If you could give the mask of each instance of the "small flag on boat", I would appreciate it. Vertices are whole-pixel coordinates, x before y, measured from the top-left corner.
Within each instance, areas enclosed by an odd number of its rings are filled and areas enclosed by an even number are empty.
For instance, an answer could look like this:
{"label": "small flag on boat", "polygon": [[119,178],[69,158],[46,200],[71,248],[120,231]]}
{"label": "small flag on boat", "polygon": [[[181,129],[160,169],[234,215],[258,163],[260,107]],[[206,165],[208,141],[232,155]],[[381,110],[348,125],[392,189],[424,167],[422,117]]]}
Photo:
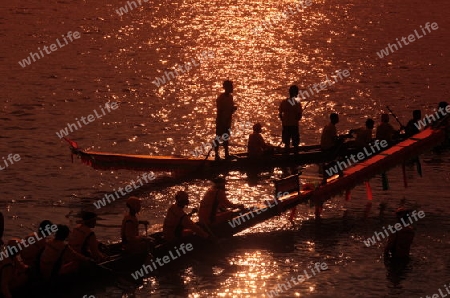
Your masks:
{"label": "small flag on boat", "polygon": [[351,190],[349,189],[347,189],[345,193],[345,199],[346,201],[350,201],[351,199]]}
{"label": "small flag on boat", "polygon": [[406,169],[405,163],[403,163],[402,166],[403,179],[404,183],[404,187],[407,188],[408,186],[407,182]]}
{"label": "small flag on boat", "polygon": [[372,192],[371,187],[369,181],[365,181],[367,196],[368,200],[371,201],[372,201]]}
{"label": "small flag on boat", "polygon": [[382,180],[382,186],[384,191],[389,190],[389,183],[388,179],[387,174],[385,171],[381,176]]}

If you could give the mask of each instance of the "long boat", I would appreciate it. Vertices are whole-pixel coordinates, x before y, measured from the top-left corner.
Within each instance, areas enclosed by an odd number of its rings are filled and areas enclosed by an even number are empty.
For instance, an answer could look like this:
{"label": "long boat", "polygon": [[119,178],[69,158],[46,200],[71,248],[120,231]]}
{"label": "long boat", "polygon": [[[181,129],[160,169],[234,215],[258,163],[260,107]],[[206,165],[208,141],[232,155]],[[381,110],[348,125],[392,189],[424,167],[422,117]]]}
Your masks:
{"label": "long boat", "polygon": [[214,160],[214,158],[207,156],[207,158],[179,156],[174,155],[168,156],[140,155],[90,151],[79,148],[77,143],[71,140],[65,139],[69,144],[72,155],[79,156],[83,163],[98,170],[117,170],[121,169],[143,171],[156,171],[180,173],[197,173],[200,169],[204,172],[211,172],[235,170],[241,170],[246,171],[254,169],[256,170],[267,169],[274,167],[278,167],[326,162],[333,160],[337,157],[346,154],[343,150],[339,150],[332,152],[324,152],[320,150],[320,145],[316,145],[300,146],[296,153],[292,148],[288,155],[281,152],[275,152],[260,159],[254,159],[248,158],[247,153],[239,153],[232,155],[232,158],[227,160]]}

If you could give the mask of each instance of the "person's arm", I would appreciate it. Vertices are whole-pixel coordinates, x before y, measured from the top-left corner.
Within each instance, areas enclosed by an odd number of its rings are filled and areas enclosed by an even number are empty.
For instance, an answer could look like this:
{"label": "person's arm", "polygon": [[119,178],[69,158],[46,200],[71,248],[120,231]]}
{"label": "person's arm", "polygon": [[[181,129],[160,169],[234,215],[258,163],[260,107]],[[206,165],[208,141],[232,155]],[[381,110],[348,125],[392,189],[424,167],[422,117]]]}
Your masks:
{"label": "person's arm", "polygon": [[91,253],[93,258],[97,260],[101,260],[105,258],[105,255],[102,254],[99,249],[99,243],[97,239],[95,234],[93,234],[90,236],[89,243],[89,249]]}
{"label": "person's arm", "polygon": [[90,259],[81,254],[77,252],[69,245],[68,244],[65,250],[64,255],[64,257],[63,255],[64,260],[69,262],[72,261],[76,260],[79,261],[89,261]]}
{"label": "person's arm", "polygon": [[395,242],[397,234],[398,233],[393,233],[395,234],[391,234],[388,238],[388,240],[384,251],[385,257],[389,256],[389,253],[393,251],[394,250]]}
{"label": "person's arm", "polygon": [[226,196],[225,192],[220,192],[219,195],[220,205],[218,205],[222,208],[238,208],[242,209],[246,207],[242,204],[235,204],[231,202],[231,201],[226,198]]}
{"label": "person's arm", "polygon": [[302,118],[303,109],[301,104],[300,102],[298,103],[299,107],[298,121],[300,121]]}
{"label": "person's arm", "polygon": [[279,106],[279,119],[282,120],[282,116],[283,114],[282,110],[283,102],[281,102]]}
{"label": "person's arm", "polygon": [[194,223],[189,217],[187,214],[186,216],[184,216],[182,220],[182,224],[183,228],[189,229],[193,231],[196,234],[203,238],[208,238],[209,236],[209,234],[205,232],[202,228]]}

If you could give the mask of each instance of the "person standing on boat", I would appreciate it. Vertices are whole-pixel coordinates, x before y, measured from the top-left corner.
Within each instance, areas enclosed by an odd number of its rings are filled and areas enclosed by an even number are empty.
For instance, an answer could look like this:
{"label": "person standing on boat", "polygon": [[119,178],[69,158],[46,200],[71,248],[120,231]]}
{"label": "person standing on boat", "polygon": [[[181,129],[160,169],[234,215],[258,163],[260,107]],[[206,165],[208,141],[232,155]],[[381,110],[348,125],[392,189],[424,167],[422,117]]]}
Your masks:
{"label": "person standing on boat", "polygon": [[279,117],[282,122],[282,141],[285,146],[285,153],[289,153],[290,142],[292,138],[292,144],[295,150],[294,152],[298,154],[298,149],[300,141],[299,128],[299,122],[302,117],[302,108],[301,103],[297,100],[299,89],[297,85],[292,85],[289,89],[289,97],[281,102],[279,108]]}
{"label": "person standing on boat", "polygon": [[376,139],[380,140],[385,140],[389,143],[387,144],[392,144],[394,140],[396,134],[396,130],[394,128],[389,122],[389,114],[382,114],[381,117],[381,123],[376,129]]}
{"label": "person standing on boat", "polygon": [[410,221],[409,215],[410,211],[403,208],[399,208],[396,212],[397,221],[403,226],[401,230],[398,230],[394,233],[389,236],[384,252],[385,258],[391,258],[396,261],[407,261],[409,258],[410,250],[415,234],[415,232],[410,223],[408,226],[404,226],[404,223],[409,219]]}
{"label": "person standing on boat", "polygon": [[68,237],[70,233],[70,229],[65,225],[57,225],[58,229],[54,238],[48,241],[40,259],[40,272],[42,277],[46,280],[48,280],[58,275],[64,275],[78,271],[81,263],[85,262],[92,260],[78,253],[69,245],[64,242]]}
{"label": "person standing on boat", "polygon": [[0,261],[0,271],[1,293],[5,297],[12,297],[11,291],[24,285],[28,282],[28,266],[23,263],[19,257],[19,251],[18,247],[20,247],[19,241],[20,243],[21,239],[14,238],[9,240],[6,246],[0,249],[5,251],[0,251],[2,257]]}
{"label": "person standing on boat", "polygon": [[249,136],[247,148],[248,158],[253,159],[258,159],[260,158],[264,155],[270,152],[270,151],[273,147],[270,145],[265,143],[265,142],[261,134],[262,130],[262,125],[259,123],[257,123],[253,125],[253,133]]}
{"label": "person standing on boat", "polygon": [[410,137],[420,132],[420,129],[416,125],[421,119],[421,110],[414,110],[413,113],[413,118],[409,121],[408,122],[405,129],[405,135],[406,137]]}
{"label": "person standing on boat", "polygon": [[225,190],[226,180],[220,177],[213,180],[214,185],[205,194],[200,204],[199,213],[199,223],[209,228],[213,224],[222,222],[230,219],[234,216],[234,212],[227,209],[235,209],[233,208],[245,209],[245,206],[242,204],[235,204],[231,202],[226,198],[226,194]]}
{"label": "person standing on boat", "polygon": [[137,213],[141,210],[141,202],[139,198],[133,197],[129,197],[126,202],[126,206],[129,208],[129,212],[124,217],[122,222],[121,231],[122,244],[125,251],[131,253],[138,253],[146,251],[148,248],[147,239],[139,235],[139,224],[143,224],[147,227],[149,223],[148,221],[139,221],[137,217]]}
{"label": "person standing on boat", "polygon": [[356,133],[355,140],[353,143],[356,148],[360,149],[365,147],[369,145],[369,144],[372,140],[372,133],[374,126],[374,120],[370,118],[368,118],[365,123],[365,127],[363,127],[356,129],[350,130],[350,134]]}
{"label": "person standing on boat", "polygon": [[190,214],[185,214],[184,207],[189,206],[189,201],[188,194],[183,191],[178,191],[175,196],[176,202],[169,207],[167,214],[164,220],[163,227],[163,235],[165,240],[171,242],[180,239],[185,236],[191,235],[194,233],[198,235],[203,238],[208,238],[209,234],[204,231],[190,219],[190,215],[198,211],[194,208]]}
{"label": "person standing on boat", "polygon": [[[215,159],[220,161],[219,150],[219,141],[222,141],[225,152],[225,159],[229,159],[229,135],[231,131],[232,118],[232,114],[238,109],[234,104],[232,93],[233,93],[233,81],[227,80],[223,82],[224,93],[220,94],[216,101],[217,114],[216,117],[216,137],[213,143],[214,143]],[[224,135],[228,136],[225,141],[225,138],[221,140]]]}
{"label": "person standing on boat", "polygon": [[100,244],[97,239],[95,234],[92,230],[96,225],[97,215],[93,212],[85,212],[82,216],[82,222],[73,229],[69,237],[68,242],[71,247],[77,252],[85,256],[93,259],[97,261],[105,260],[106,256],[101,253],[99,249]]}
{"label": "person standing on boat", "polygon": [[330,116],[330,123],[329,123],[323,128],[321,136],[321,140],[320,144],[322,152],[323,151],[332,151],[337,149],[339,145],[339,140],[336,127],[336,124],[339,123],[339,117],[337,113],[331,113]]}
{"label": "person standing on boat", "polygon": [[[36,242],[32,245],[23,248],[20,253],[22,259],[24,264],[28,266],[34,274],[39,272],[39,264],[41,255],[44,249],[45,249],[46,243],[49,238],[48,236],[46,237],[42,237],[36,238]],[[45,220],[40,223],[39,228],[37,232],[42,235],[42,231],[44,231],[46,227],[53,225],[51,221]],[[25,238],[27,239],[31,237],[35,238],[35,233],[31,233]]]}

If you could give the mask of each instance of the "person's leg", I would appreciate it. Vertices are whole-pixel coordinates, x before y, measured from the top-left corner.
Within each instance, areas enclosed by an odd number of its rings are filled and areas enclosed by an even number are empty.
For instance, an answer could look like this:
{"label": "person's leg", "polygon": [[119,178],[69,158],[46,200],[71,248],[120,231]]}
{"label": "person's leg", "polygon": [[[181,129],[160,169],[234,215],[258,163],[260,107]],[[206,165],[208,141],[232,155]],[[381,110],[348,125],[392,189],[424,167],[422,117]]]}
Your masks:
{"label": "person's leg", "polygon": [[223,145],[225,152],[225,159],[228,159],[229,157],[229,141],[227,140],[228,141],[223,141]]}
{"label": "person's leg", "polygon": [[[213,142],[214,149],[215,155],[215,160],[220,160],[219,152],[219,148],[220,144],[218,140],[217,141],[217,137]],[[217,132],[216,133],[217,135]]]}
{"label": "person's leg", "polygon": [[285,126],[283,126],[282,131],[282,141],[284,144],[284,152],[287,153],[289,152],[290,136],[289,131],[289,127]]}
{"label": "person's leg", "polygon": [[292,140],[293,146],[295,150],[294,153],[297,154],[298,152],[299,142],[300,144],[299,127],[297,126],[293,126],[292,129]]}

